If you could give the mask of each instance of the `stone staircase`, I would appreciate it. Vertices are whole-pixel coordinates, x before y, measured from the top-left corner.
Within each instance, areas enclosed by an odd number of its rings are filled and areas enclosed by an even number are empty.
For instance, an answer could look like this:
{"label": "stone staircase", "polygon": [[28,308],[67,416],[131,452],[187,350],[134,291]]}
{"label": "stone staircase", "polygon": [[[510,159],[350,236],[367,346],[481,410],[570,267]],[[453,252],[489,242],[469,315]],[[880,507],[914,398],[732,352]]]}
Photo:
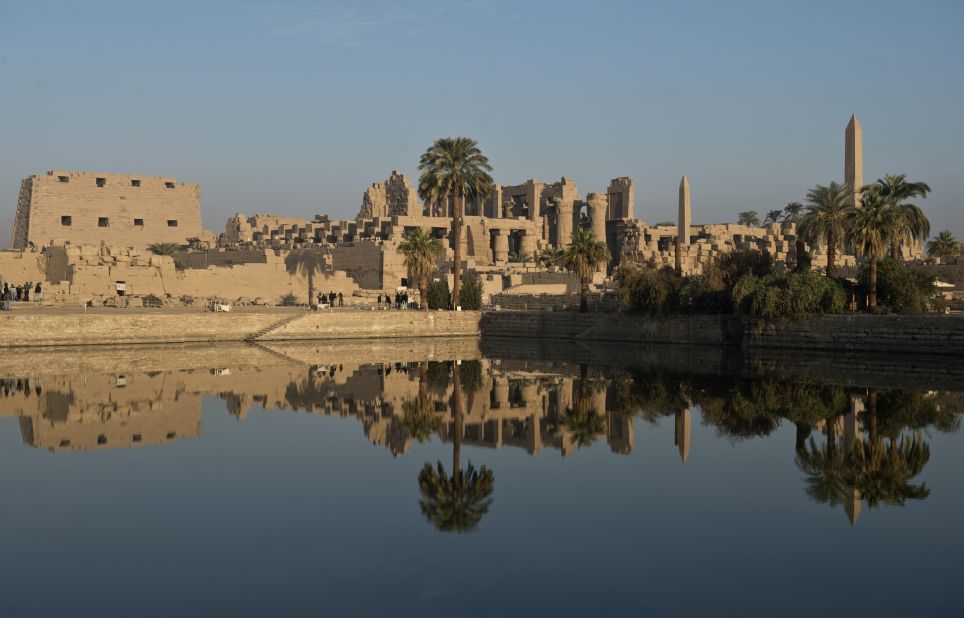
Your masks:
{"label": "stone staircase", "polygon": [[243,340],[247,342],[255,342],[265,335],[290,323],[305,316],[305,314],[300,312],[296,312],[287,316],[282,319],[267,326],[253,333],[246,335]]}

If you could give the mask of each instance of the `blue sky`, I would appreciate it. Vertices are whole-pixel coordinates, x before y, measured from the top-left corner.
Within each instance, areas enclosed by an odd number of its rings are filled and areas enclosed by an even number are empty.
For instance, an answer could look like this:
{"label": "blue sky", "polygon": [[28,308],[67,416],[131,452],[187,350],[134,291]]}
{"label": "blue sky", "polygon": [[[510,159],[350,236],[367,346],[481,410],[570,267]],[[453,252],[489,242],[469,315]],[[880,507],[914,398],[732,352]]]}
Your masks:
{"label": "blue sky", "polygon": [[863,123],[866,180],[897,171],[930,183],[935,192],[923,204],[935,230],[947,228],[964,237],[964,69],[964,2],[512,2],[499,0],[383,2],[57,2],[0,0],[0,219],[12,219],[21,177],[55,168],[168,175],[201,184],[205,226],[218,231],[233,212],[354,217],[366,187],[398,169],[414,177],[418,155],[438,136],[467,135],[476,138],[494,165],[495,180],[504,184],[571,177],[583,192],[604,190],[610,178],[627,175],[636,179],[636,215],[650,222],[675,218],[677,184],[685,171],[691,182],[695,223],[731,221],[741,209],[769,210],[803,198],[807,187],[843,178],[843,129],[854,111]]}

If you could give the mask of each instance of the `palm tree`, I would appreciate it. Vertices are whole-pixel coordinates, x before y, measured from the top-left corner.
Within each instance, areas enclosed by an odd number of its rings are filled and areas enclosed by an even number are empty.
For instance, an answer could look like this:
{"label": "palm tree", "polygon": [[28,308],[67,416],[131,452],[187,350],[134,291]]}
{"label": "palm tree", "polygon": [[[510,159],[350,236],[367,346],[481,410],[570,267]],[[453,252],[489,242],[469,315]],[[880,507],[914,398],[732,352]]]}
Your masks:
{"label": "palm tree", "polygon": [[155,243],[148,246],[149,250],[155,255],[172,256],[180,250],[180,246],[175,243],[163,242],[165,243]]}
{"label": "palm tree", "polygon": [[864,190],[861,196],[861,207],[849,210],[847,220],[847,240],[869,261],[869,293],[868,310],[872,313],[876,312],[877,300],[877,272],[878,262],[883,256],[886,250],[889,232],[893,229],[894,208],[878,191]]}
{"label": "palm tree", "polygon": [[593,275],[599,267],[603,266],[609,262],[610,258],[608,247],[604,242],[596,241],[591,229],[583,227],[578,227],[573,230],[571,237],[571,244],[564,250],[560,262],[563,266],[575,272],[580,280],[580,312],[588,312],[588,303],[589,287]]}
{"label": "palm tree", "polygon": [[409,279],[416,282],[419,291],[420,303],[420,309],[428,311],[427,293],[429,277],[434,272],[437,260],[444,255],[444,248],[440,240],[432,236],[430,232],[422,228],[416,228],[410,232],[399,245],[397,250],[404,256],[403,262],[406,268]]}
{"label": "palm tree", "polygon": [[764,221],[763,220],[764,225],[770,223],[779,223],[783,214],[783,210],[779,209],[774,210],[769,210],[766,215]]}
{"label": "palm tree", "polygon": [[927,249],[929,257],[946,257],[956,255],[961,252],[961,244],[955,238],[953,234],[950,230],[943,230],[933,239],[927,243]]}
{"label": "palm tree", "polygon": [[536,264],[545,267],[557,265],[562,255],[562,251],[549,247],[545,247],[541,252],[536,255],[534,260]]}
{"label": "palm tree", "polygon": [[300,274],[305,276],[307,280],[308,293],[308,305],[312,304],[314,297],[314,289],[313,278],[315,273],[324,270],[326,263],[326,254],[316,249],[310,248],[303,248],[290,251],[285,258],[285,264],[288,274],[294,276]]}
{"label": "palm tree", "polygon": [[782,222],[794,224],[799,224],[801,219],[804,207],[800,202],[791,202],[786,205],[783,210],[784,214]]}
{"label": "palm tree", "polygon": [[448,476],[441,461],[434,467],[429,463],[425,464],[418,477],[421,496],[419,503],[423,515],[440,531],[465,533],[473,530],[491,506],[494,487],[494,473],[483,465],[478,471],[470,462],[464,473],[460,464],[460,451],[462,435],[462,392],[460,370],[453,372],[454,391],[453,396],[454,437],[452,475]]}
{"label": "palm tree", "polygon": [[891,258],[896,260],[899,256],[899,247],[902,242],[907,244],[925,241],[930,232],[930,224],[926,216],[918,206],[907,201],[916,198],[926,199],[927,194],[932,191],[925,182],[908,182],[904,174],[899,175],[886,175],[863,190],[874,189],[893,206],[895,210],[892,223],[892,228],[889,234]]}
{"label": "palm tree", "polygon": [[[790,202],[783,209],[784,214],[782,219],[784,226],[791,224],[797,226],[801,223],[804,206],[798,202]],[[796,229],[795,236],[795,258],[797,267],[803,267],[806,250],[804,240],[801,235],[799,229]]]}
{"label": "palm tree", "polygon": [[930,493],[926,483],[912,484],[910,480],[921,473],[929,459],[929,447],[917,433],[913,437],[891,442],[889,447],[882,447],[867,441],[858,441],[852,452],[848,454],[844,475],[848,484],[858,489],[870,508],[876,507],[881,503],[890,505],[903,506],[907,500],[924,500]]}
{"label": "palm tree", "polygon": [[739,212],[738,217],[738,221],[739,225],[747,226],[751,227],[758,226],[760,222],[758,214],[755,210]]}
{"label": "palm tree", "polygon": [[836,278],[836,251],[846,234],[847,214],[852,207],[853,191],[845,185],[832,182],[827,186],[819,185],[808,191],[806,199],[807,203],[807,212],[801,223],[798,234],[812,245],[822,241],[826,246],[827,254],[827,277]]}
{"label": "palm tree", "polygon": [[454,282],[452,291],[453,307],[458,304],[461,284],[461,266],[462,212],[466,198],[483,198],[488,196],[492,189],[493,181],[489,173],[493,169],[487,159],[481,152],[475,140],[464,137],[438,139],[421,157],[419,165],[420,175],[418,190],[419,196],[427,203],[452,203],[452,217],[454,252],[453,272]]}

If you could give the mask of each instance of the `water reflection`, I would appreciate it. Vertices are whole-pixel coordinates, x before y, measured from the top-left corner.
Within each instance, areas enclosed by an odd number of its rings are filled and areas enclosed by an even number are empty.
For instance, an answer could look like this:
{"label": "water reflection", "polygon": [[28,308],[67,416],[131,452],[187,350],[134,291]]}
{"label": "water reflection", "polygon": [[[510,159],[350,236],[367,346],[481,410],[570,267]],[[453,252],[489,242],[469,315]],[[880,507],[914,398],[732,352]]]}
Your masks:
{"label": "water reflection", "polygon": [[448,361],[432,352],[336,353],[306,347],[248,348],[223,356],[217,367],[199,366],[205,356],[160,352],[149,370],[121,360],[74,373],[61,367],[77,363],[36,361],[21,374],[0,378],[0,414],[18,418],[24,444],[57,452],[99,450],[171,443],[201,435],[201,405],[205,396],[223,399],[229,413],[242,421],[253,407],[356,418],[370,441],[401,457],[415,445],[437,439],[452,446],[452,464],[428,460],[418,474],[419,506],[426,519],[440,531],[473,531],[493,504],[496,473],[490,468],[463,461],[462,446],[523,449],[532,456],[549,449],[566,456],[603,441],[615,456],[633,453],[634,432],[672,417],[674,444],[683,463],[700,450],[693,442],[693,421],[714,429],[717,436],[733,443],[766,438],[784,423],[794,426],[793,460],[800,471],[805,495],[819,503],[842,508],[852,523],[858,520],[862,504],[872,509],[927,499],[930,489],[922,477],[931,455],[927,431],[954,432],[960,425],[961,393],[850,387],[824,383],[714,375],[691,375],[651,368],[631,369],[556,362],[480,358],[477,349],[453,350]]}

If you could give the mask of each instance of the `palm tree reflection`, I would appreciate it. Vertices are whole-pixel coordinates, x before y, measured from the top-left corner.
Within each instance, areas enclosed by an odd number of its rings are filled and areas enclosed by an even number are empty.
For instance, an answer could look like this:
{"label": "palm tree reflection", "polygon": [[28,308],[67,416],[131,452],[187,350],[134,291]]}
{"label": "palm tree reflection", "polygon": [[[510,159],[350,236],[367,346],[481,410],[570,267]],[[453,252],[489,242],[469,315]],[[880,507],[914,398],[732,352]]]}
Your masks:
{"label": "palm tree reflection", "polygon": [[453,390],[452,404],[454,425],[452,476],[448,475],[440,460],[434,468],[428,461],[417,476],[421,495],[419,505],[424,516],[440,531],[463,533],[472,531],[488,511],[492,503],[492,494],[494,490],[494,472],[485,466],[476,469],[471,462],[465,470],[461,468],[460,453],[463,430],[462,405],[463,393],[460,367],[456,366],[452,372]]}

